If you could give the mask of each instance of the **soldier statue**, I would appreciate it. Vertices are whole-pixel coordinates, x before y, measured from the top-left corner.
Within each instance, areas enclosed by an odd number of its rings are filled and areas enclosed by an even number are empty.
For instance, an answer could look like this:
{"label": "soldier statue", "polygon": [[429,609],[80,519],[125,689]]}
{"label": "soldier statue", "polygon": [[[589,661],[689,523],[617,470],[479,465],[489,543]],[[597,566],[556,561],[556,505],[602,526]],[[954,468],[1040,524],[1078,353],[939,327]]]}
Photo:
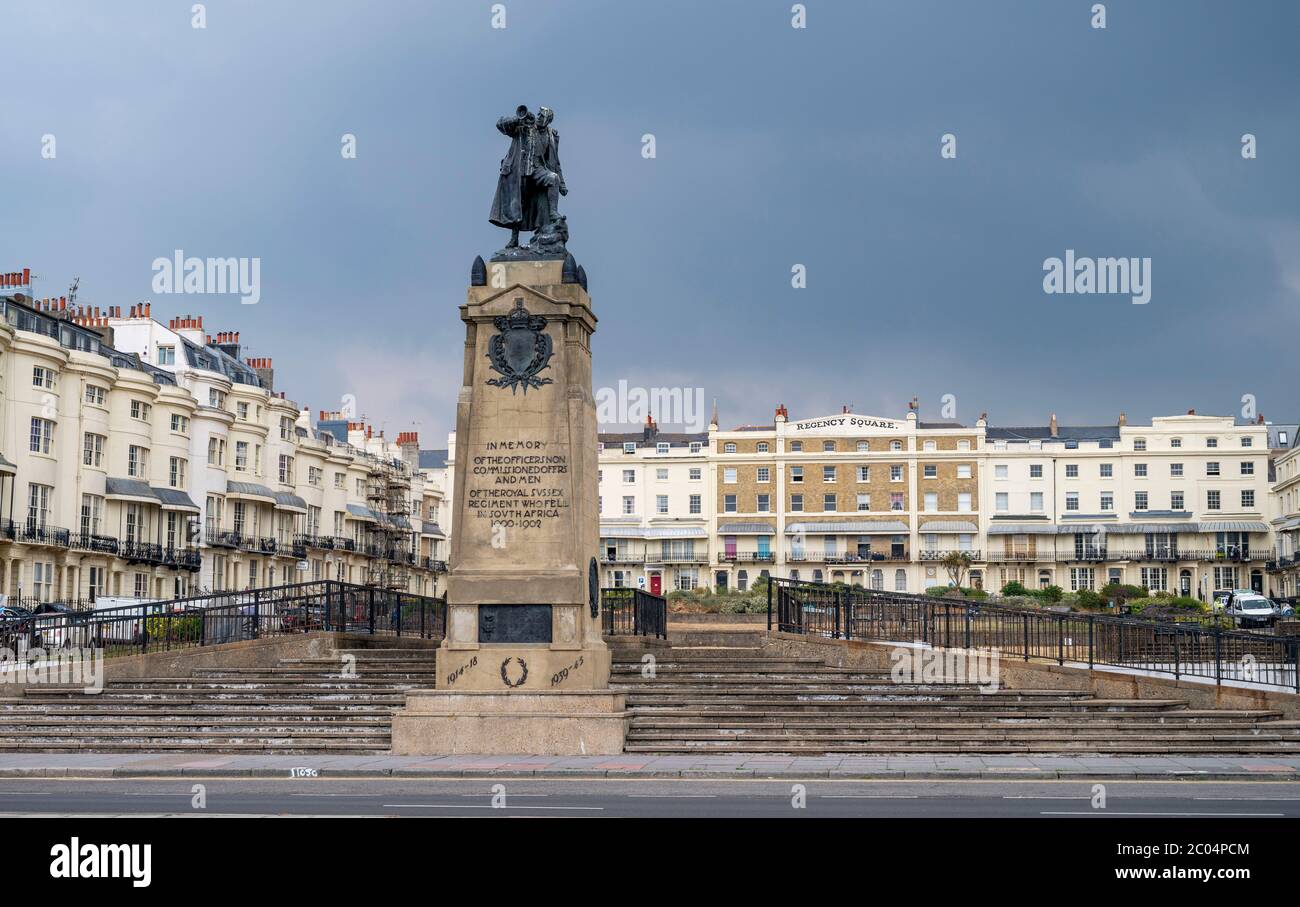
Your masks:
{"label": "soldier statue", "polygon": [[[497,187],[489,218],[490,222],[511,231],[510,242],[493,258],[542,257],[562,257],[566,254],[567,226],[564,217],[558,213],[558,198],[567,194],[558,152],[559,134],[549,126],[554,116],[552,109],[541,107],[535,115],[521,104],[514,115],[500,118],[497,123],[498,130],[511,138],[510,148],[501,162]],[[519,239],[520,231],[533,232],[527,250],[521,249]]]}

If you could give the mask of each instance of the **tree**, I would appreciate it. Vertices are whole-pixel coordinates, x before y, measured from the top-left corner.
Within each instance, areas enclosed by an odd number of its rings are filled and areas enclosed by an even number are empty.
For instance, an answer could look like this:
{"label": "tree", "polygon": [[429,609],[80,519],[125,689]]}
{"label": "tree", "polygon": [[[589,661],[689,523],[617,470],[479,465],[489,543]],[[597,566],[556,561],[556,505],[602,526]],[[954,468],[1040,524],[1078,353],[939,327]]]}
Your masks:
{"label": "tree", "polygon": [[959,588],[963,587],[967,572],[973,563],[973,558],[970,552],[962,551],[950,551],[940,562],[947,572],[953,585]]}

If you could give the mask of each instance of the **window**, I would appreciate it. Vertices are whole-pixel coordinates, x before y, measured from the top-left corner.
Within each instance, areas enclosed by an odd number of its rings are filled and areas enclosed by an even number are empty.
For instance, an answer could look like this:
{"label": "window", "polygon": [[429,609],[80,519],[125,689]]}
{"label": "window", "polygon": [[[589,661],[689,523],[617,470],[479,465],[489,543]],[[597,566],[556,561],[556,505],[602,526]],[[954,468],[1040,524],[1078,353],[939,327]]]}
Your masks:
{"label": "window", "polygon": [[53,421],[36,417],[31,418],[30,451],[49,455],[53,444],[53,433],[55,425]]}
{"label": "window", "polygon": [[938,503],[938,494],[935,492],[926,492],[923,498],[923,506],[925,512],[937,512],[939,508]]}
{"label": "window", "polygon": [[823,441],[823,452],[836,452],[836,444],[834,440]]}
{"label": "window", "polygon": [[1144,463],[1134,463],[1134,476],[1140,478],[1145,478],[1148,474],[1148,464]]}
{"label": "window", "polygon": [[737,481],[737,469],[733,467],[724,468],[724,484],[735,484]]}
{"label": "window", "polygon": [[890,467],[890,482],[899,482],[903,481],[903,467],[900,465],[894,465]]}
{"label": "window", "polygon": [[689,479],[692,481],[698,481],[702,480],[702,469],[699,467],[693,467],[689,469]]}
{"label": "window", "polygon": [[630,515],[635,513],[635,498],[632,496],[624,496],[622,499],[622,512],[626,515]]}
{"label": "window", "polygon": [[803,483],[803,468],[799,466],[791,466],[791,483]]}
{"label": "window", "polygon": [[869,446],[869,442],[865,440],[859,440],[856,445],[857,452],[868,452],[870,448]]}
{"label": "window", "polygon": [[1170,463],[1170,477],[1182,477],[1184,474],[1184,465],[1181,463]]}
{"label": "window", "polygon": [[906,571],[899,567],[895,572],[895,592],[906,592],[907,590]]}
{"label": "window", "polygon": [[157,349],[157,364],[161,366],[164,365],[175,365],[175,347],[170,345],[159,345]]}
{"label": "window", "polygon": [[1253,509],[1255,506],[1255,492],[1251,489],[1243,489],[1241,492],[1241,508],[1246,509]]}
{"label": "window", "polygon": [[1220,463],[1216,461],[1207,461],[1206,466],[1206,476],[1220,476]]}
{"label": "window", "polygon": [[1113,464],[1109,463],[1101,463],[1099,466],[1099,476],[1102,478],[1113,478]]}
{"label": "window", "polygon": [[860,483],[865,483],[870,481],[870,467],[865,465],[860,465],[856,467],[856,480]]}
{"label": "window", "polygon": [[1146,511],[1148,508],[1148,492],[1143,491],[1135,492],[1135,511]]}
{"label": "window", "polygon": [[937,479],[937,464],[923,464],[923,479]]}
{"label": "window", "polygon": [[836,483],[836,467],[832,466],[823,466],[823,471],[822,478],[824,483]]}
{"label": "window", "polygon": [[1145,451],[1147,448],[1145,438],[1135,438],[1133,444],[1133,449],[1136,451]]}
{"label": "window", "polygon": [[995,509],[999,512],[1009,512],[1009,494],[1006,492],[997,492],[995,495]]}
{"label": "window", "polygon": [[1008,466],[1004,464],[995,465],[994,470],[994,477],[998,480],[1006,480],[1008,477]]}
{"label": "window", "polygon": [[803,446],[801,441],[792,441],[790,447],[791,452],[803,452]]}
{"label": "window", "polygon": [[1036,513],[1044,512],[1044,496],[1042,492],[1030,492],[1030,511]]}
{"label": "window", "polygon": [[91,494],[83,494],[81,503],[80,530],[84,536],[99,534],[103,511],[104,498]]}
{"label": "window", "polygon": [[1031,479],[1041,479],[1043,476],[1043,468],[1041,464],[1031,464],[1029,468],[1029,475]]}
{"label": "window", "polygon": [[859,511],[870,511],[870,494],[858,494],[856,497],[856,509]]}
{"label": "window", "polygon": [[891,511],[902,511],[905,507],[904,494],[900,492],[891,492],[890,497]]}
{"label": "window", "polygon": [[46,525],[50,503],[53,491],[51,486],[33,483],[29,485],[27,525],[34,529],[43,529]]}
{"label": "window", "polygon": [[962,492],[957,495],[958,507],[958,512],[972,512],[972,494],[968,492]]}
{"label": "window", "polygon": [[169,483],[171,488],[180,489],[184,489],[186,485],[187,462],[184,458],[172,457],[169,460]]}
{"label": "window", "polygon": [[733,494],[724,495],[724,512],[731,513],[737,512],[737,495]]}
{"label": "window", "polygon": [[634,454],[636,447],[634,442],[624,442],[623,447],[623,454]]}
{"label": "window", "polygon": [[56,373],[51,369],[40,366],[34,366],[33,371],[33,386],[48,389],[54,389],[56,385]]}
{"label": "window", "polygon": [[700,514],[702,511],[702,497],[698,494],[693,494],[689,496],[689,512],[692,514]]}
{"label": "window", "polygon": [[1240,446],[1244,448],[1252,447],[1253,441],[1251,437],[1247,436],[1243,436],[1240,440]]}
{"label": "window", "polygon": [[923,443],[923,451],[934,451],[937,449],[936,440],[925,440]]}
{"label": "window", "polygon": [[1218,438],[1206,438],[1206,448],[1218,448]]}
{"label": "window", "polygon": [[105,388],[94,385],[87,385],[85,391],[85,402],[97,406],[104,406],[106,394]]}
{"label": "window", "polygon": [[208,464],[212,466],[219,466],[224,465],[224,456],[226,448],[226,439],[217,437],[210,437],[208,443]]}
{"label": "window", "polygon": [[1104,491],[1100,493],[1100,510],[1103,512],[1109,512],[1114,510],[1114,494],[1110,491]]}
{"label": "window", "polygon": [[128,476],[148,479],[148,449],[137,445],[131,445],[128,449]]}
{"label": "window", "polygon": [[1172,438],[1170,442],[1171,448],[1182,448],[1182,442],[1180,438]]}
{"label": "window", "polygon": [[238,471],[246,471],[247,467],[248,442],[240,441],[235,442],[235,469]]}
{"label": "window", "polygon": [[294,459],[292,456],[281,454],[278,459],[278,471],[279,481],[284,484],[294,484]]}
{"label": "window", "polygon": [[189,429],[189,418],[180,414],[172,414],[170,419],[172,432],[182,434],[187,434]]}
{"label": "window", "polygon": [[622,480],[624,484],[631,484],[635,483],[635,470],[631,469],[625,469],[622,473]]}
{"label": "window", "polygon": [[236,403],[236,416],[239,421],[247,421],[249,414],[249,404],[243,400]]}
{"label": "window", "polygon": [[1184,493],[1180,491],[1173,491],[1171,494],[1171,510],[1180,511],[1185,509],[1185,500]]}
{"label": "window", "polygon": [[1065,507],[1066,511],[1079,511],[1079,494],[1076,492],[1067,492],[1065,498]]}
{"label": "window", "polygon": [[957,443],[957,450],[962,451],[969,451],[971,442],[967,439],[960,439]]}
{"label": "window", "polygon": [[733,442],[729,442],[724,445],[724,453],[733,454],[737,452],[737,445]]}
{"label": "window", "polygon": [[803,512],[803,498],[802,494],[792,494],[791,497],[790,510],[793,512]]}
{"label": "window", "polygon": [[669,476],[667,468],[656,468],[656,481],[667,481]]}
{"label": "window", "polygon": [[670,445],[666,442],[656,442],[656,454],[661,455],[665,455],[669,453]]}
{"label": "window", "polygon": [[836,494],[832,493],[824,494],[823,507],[823,512],[834,512],[836,509]]}
{"label": "window", "polygon": [[1221,510],[1221,493],[1217,490],[1209,490],[1207,493],[1207,510]]}
{"label": "window", "polygon": [[756,445],[756,452],[765,453],[769,452],[769,446],[768,442],[758,442]]}
{"label": "window", "polygon": [[1070,568],[1070,576],[1071,590],[1076,592],[1086,588],[1090,590],[1094,588],[1094,572],[1093,568],[1078,567],[1074,568]]}
{"label": "window", "polygon": [[901,451],[903,448],[902,442],[898,440],[894,440],[890,442],[890,451]]}
{"label": "window", "polygon": [[690,442],[689,449],[690,454],[698,454],[702,451],[702,446],[701,442],[695,441]]}
{"label": "window", "polygon": [[1254,475],[1254,465],[1253,461],[1241,461],[1240,466],[1240,474],[1244,476],[1249,476]]}
{"label": "window", "polygon": [[334,489],[345,489],[345,474],[337,471],[334,475]]}
{"label": "window", "polygon": [[770,511],[770,494],[758,494],[756,501],[756,512],[765,513]]}
{"label": "window", "polygon": [[1168,586],[1167,579],[1168,572],[1166,568],[1144,567],[1140,569],[1140,584],[1152,592],[1167,591]]}
{"label": "window", "polygon": [[756,481],[760,483],[768,483],[770,480],[770,467],[758,467],[756,471]]}
{"label": "window", "polygon": [[[323,470],[315,466],[309,466],[309,476],[308,480],[310,485],[319,487],[322,483],[323,475]],[[414,502],[418,509],[419,502]]]}
{"label": "window", "polygon": [[972,468],[971,464],[957,464],[957,479],[968,479],[972,478]]}
{"label": "window", "polygon": [[656,514],[665,515],[668,513],[668,495],[656,495]]}
{"label": "window", "polygon": [[89,432],[84,434],[83,457],[83,465],[102,468],[103,462],[103,450],[107,437]]}
{"label": "window", "polygon": [[148,403],[140,400],[132,399],[130,403],[130,414],[131,418],[141,421],[147,422],[150,420],[152,406]]}
{"label": "window", "polygon": [[1065,478],[1078,478],[1079,472],[1078,464],[1066,464],[1065,469]]}

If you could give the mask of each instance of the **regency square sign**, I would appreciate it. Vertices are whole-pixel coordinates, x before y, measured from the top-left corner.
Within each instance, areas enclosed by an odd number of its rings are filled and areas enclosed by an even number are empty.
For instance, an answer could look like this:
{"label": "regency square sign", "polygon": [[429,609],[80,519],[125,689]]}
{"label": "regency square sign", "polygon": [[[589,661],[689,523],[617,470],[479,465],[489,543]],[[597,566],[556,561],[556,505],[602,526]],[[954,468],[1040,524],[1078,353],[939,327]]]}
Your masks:
{"label": "regency square sign", "polygon": [[789,422],[786,429],[787,433],[828,433],[832,434],[895,433],[906,430],[904,424],[898,420],[888,419],[846,413],[827,417]]}

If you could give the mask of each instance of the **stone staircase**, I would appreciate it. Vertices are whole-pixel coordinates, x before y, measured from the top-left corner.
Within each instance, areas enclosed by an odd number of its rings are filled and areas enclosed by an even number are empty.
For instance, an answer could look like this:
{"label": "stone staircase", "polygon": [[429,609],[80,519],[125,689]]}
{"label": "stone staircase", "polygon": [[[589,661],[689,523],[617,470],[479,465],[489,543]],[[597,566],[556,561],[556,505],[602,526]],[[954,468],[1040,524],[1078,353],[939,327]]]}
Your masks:
{"label": "stone staircase", "polygon": [[[843,753],[882,754],[928,753],[975,754],[1300,754],[1300,722],[1282,720],[1281,712],[1193,710],[1180,700],[1102,700],[1087,693],[1052,690],[1004,690],[983,694],[972,684],[893,684],[888,674],[837,668],[813,657],[764,654],[759,633],[671,632],[672,648],[639,650],[634,644],[617,644],[612,682],[626,693],[631,722],[625,751],[643,753],[730,752],[800,754]],[[655,654],[655,677],[643,677],[641,657],[647,652]]]}
{"label": "stone staircase", "polygon": [[[0,752],[52,752],[145,753],[178,751],[287,754],[387,752],[390,747],[392,711],[405,705],[405,690],[434,685],[434,650],[366,648],[340,650],[331,656],[281,660],[276,667],[203,670],[190,677],[113,681],[99,694],[87,694],[76,688],[54,686],[29,688],[24,698],[0,698]],[[355,677],[343,677],[341,655],[355,656]]]}

